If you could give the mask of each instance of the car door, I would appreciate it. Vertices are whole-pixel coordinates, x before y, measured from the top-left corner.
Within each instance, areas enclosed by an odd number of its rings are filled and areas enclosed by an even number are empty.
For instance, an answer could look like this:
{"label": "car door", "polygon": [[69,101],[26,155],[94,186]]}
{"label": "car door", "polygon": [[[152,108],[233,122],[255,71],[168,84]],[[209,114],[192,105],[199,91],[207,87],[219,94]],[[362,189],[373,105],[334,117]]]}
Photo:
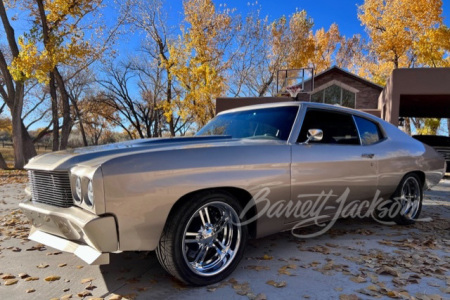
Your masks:
{"label": "car door", "polygon": [[[286,218],[286,223],[297,222],[301,220],[305,221],[304,225],[312,222],[320,215],[319,222],[328,219],[333,219],[339,207],[347,206],[352,201],[369,199],[373,198],[377,189],[377,165],[376,156],[363,146],[360,139],[353,115],[332,110],[308,108],[305,115],[297,142],[292,145],[291,155],[292,159],[291,168],[291,199],[298,207],[295,212]],[[324,133],[321,141],[305,143],[309,129],[320,129]]]}

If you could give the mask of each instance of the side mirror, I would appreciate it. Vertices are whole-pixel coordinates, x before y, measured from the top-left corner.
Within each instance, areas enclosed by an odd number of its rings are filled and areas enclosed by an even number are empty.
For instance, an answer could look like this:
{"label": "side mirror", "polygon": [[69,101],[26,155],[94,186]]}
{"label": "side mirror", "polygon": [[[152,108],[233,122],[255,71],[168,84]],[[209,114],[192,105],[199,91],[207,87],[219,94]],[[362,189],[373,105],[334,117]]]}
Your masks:
{"label": "side mirror", "polygon": [[323,138],[323,131],[320,129],[309,129],[308,132],[307,136],[307,140],[303,143],[306,144],[308,144],[310,141],[317,142],[321,141]]}

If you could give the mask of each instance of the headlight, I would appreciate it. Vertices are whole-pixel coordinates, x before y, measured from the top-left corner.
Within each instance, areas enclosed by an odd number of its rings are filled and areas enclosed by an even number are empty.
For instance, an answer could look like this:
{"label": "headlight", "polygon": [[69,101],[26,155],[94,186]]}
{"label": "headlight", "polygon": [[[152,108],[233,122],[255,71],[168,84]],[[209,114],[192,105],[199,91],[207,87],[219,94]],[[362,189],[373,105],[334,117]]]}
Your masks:
{"label": "headlight", "polygon": [[93,206],[94,201],[94,197],[93,186],[92,180],[90,180],[88,184],[87,191],[87,199],[85,199],[85,203],[89,206]]}
{"label": "headlight", "polygon": [[79,202],[82,200],[82,189],[81,184],[82,186],[81,179],[80,177],[77,177],[76,182],[75,191],[76,195],[76,199],[75,200]]}

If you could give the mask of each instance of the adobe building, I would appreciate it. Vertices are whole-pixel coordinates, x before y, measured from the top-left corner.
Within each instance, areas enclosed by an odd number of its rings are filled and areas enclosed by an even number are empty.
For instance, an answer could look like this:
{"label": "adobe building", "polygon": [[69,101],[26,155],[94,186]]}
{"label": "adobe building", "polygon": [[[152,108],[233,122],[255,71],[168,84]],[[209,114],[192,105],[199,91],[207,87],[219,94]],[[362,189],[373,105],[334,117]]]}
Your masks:
{"label": "adobe building", "polygon": [[[393,71],[385,87],[376,84],[344,70],[336,66],[315,75],[313,87],[309,93],[298,94],[297,100],[337,104],[367,112],[382,118],[398,126],[400,117],[450,118],[450,68],[431,68],[397,69]],[[253,97],[231,98],[216,98],[216,113],[229,109],[248,105],[287,101],[295,101],[289,97]]]}
{"label": "adobe building", "polygon": [[379,97],[378,108],[380,109],[382,118],[391,123],[397,125],[400,117],[444,118],[450,118],[450,68],[416,68],[412,69],[395,69],[392,73],[387,83]]}

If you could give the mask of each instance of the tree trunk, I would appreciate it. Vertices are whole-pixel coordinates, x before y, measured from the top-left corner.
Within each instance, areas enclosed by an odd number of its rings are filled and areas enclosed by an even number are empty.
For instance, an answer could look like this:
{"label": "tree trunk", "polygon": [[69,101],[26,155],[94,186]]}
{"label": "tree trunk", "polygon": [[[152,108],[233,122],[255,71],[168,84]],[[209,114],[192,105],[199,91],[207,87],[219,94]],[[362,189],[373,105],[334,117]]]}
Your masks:
{"label": "tree trunk", "polygon": [[7,167],[7,166],[5,161],[1,153],[0,154],[0,170],[3,169],[3,170],[8,168]]}
{"label": "tree trunk", "polygon": [[[70,116],[70,107],[68,95],[65,86],[64,82],[56,66],[50,73],[50,91],[52,98],[52,110],[54,138],[53,145],[53,150],[63,149],[67,149],[68,140],[70,133],[72,124]],[[45,11],[43,0],[36,0],[38,7],[39,14],[42,26],[42,32],[45,49],[49,52],[48,46],[50,42],[50,30],[48,26]],[[57,122],[56,118],[58,113],[57,106],[56,90],[55,83],[55,79],[60,92],[63,109],[63,122],[61,136],[61,142],[59,145],[59,134],[58,130],[59,126],[55,126]]]}
{"label": "tree trunk", "polygon": [[268,80],[263,85],[259,91],[258,96],[259,97],[263,97],[264,95],[267,91],[271,84],[274,79],[274,74],[272,73]]}
{"label": "tree trunk", "polygon": [[23,83],[16,82],[16,90],[13,108],[12,111],[12,120],[14,155],[14,167],[17,169],[23,169],[26,162],[25,157],[23,151],[22,127],[22,121],[21,117],[22,115],[24,92],[24,88]]}
{"label": "tree trunk", "polygon": [[69,137],[72,127],[72,120],[70,114],[70,108],[69,97],[65,85],[64,81],[56,66],[54,72],[59,92],[60,92],[63,111],[63,121],[61,134],[61,138],[60,149],[63,150],[67,148]]}
{"label": "tree trunk", "polygon": [[406,117],[404,123],[405,132],[409,135],[411,135],[411,121],[409,117]]}
{"label": "tree trunk", "polygon": [[75,111],[77,117],[79,122],[80,130],[82,137],[84,146],[88,146],[88,143],[86,135],[84,128],[83,122],[80,111],[78,107],[77,102],[73,99],[71,97],[71,101]]}
{"label": "tree trunk", "polygon": [[32,139],[27,130],[25,126],[22,121],[21,129],[22,127],[22,129],[23,151],[26,163],[33,157],[37,155],[36,149]]}
{"label": "tree trunk", "polygon": [[[171,103],[172,95],[172,81],[170,77],[169,78],[167,82],[167,100],[169,104]],[[168,123],[169,123],[169,128],[171,137],[174,137],[175,135],[175,129],[173,117],[173,112],[172,114]],[[159,122],[159,117],[158,120]]]}
{"label": "tree trunk", "polygon": [[53,139],[52,150],[54,151],[58,151],[59,149],[59,122],[58,105],[58,101],[56,91],[54,75],[53,73],[50,73],[49,90],[50,90],[51,100],[52,119],[53,129],[53,134],[52,132]]}

